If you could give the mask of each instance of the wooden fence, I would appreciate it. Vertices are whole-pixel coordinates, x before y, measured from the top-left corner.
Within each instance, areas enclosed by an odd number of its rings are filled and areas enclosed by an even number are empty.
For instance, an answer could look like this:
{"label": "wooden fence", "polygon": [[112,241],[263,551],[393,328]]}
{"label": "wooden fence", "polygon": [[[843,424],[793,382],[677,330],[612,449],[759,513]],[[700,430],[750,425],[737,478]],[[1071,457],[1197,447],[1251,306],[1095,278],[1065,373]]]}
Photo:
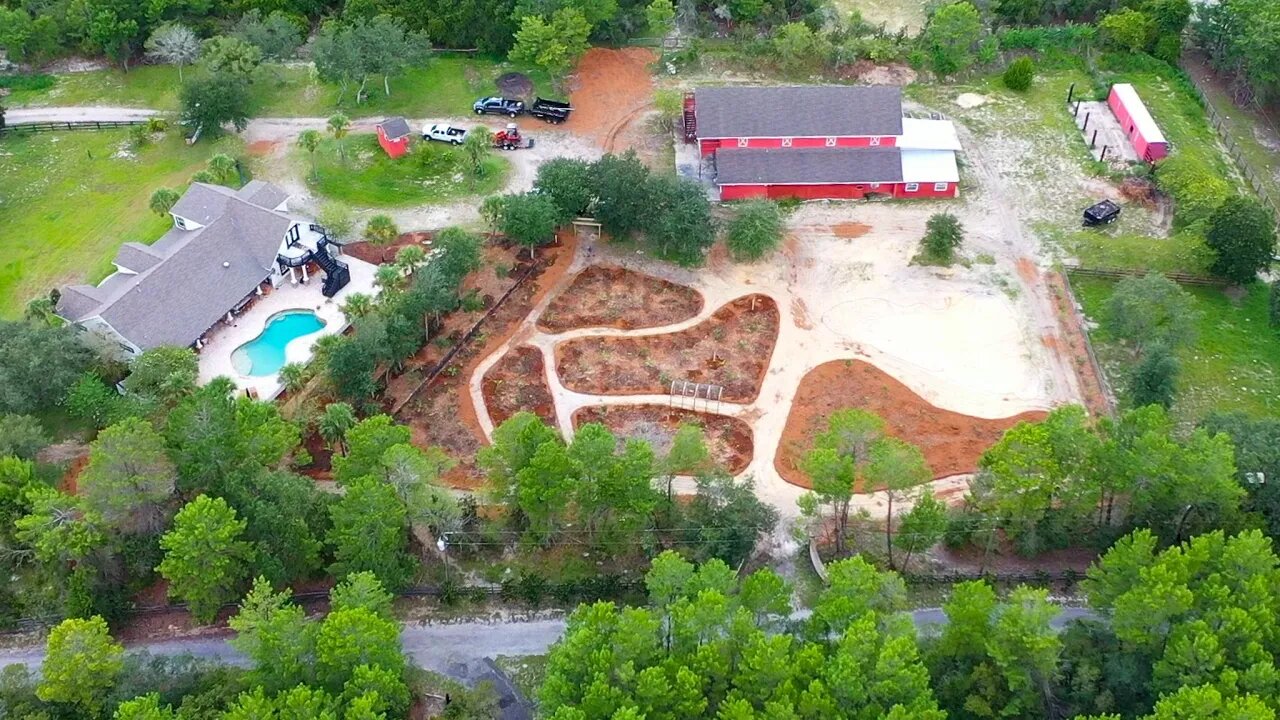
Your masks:
{"label": "wooden fence", "polygon": [[1280,223],[1280,204],[1260,178],[1268,176],[1254,167],[1240,150],[1238,142],[1230,131],[1224,115],[1219,111],[1193,74],[1187,73],[1192,85],[1205,109],[1209,121],[1246,181],[1265,205],[1270,208],[1278,223]]}
{"label": "wooden fence", "polygon": [[127,121],[77,121],[9,124],[0,128],[0,136],[8,134],[53,132],[58,131],[93,130],[99,130],[133,126],[146,124],[148,120],[129,120]]}
{"label": "wooden fence", "polygon": [[[1109,268],[1089,268],[1076,265],[1064,265],[1064,269],[1071,274],[1089,277],[1097,277],[1111,279],[1121,279],[1146,276],[1150,271],[1135,269]],[[1181,284],[1201,286],[1220,287],[1227,286],[1229,282],[1219,278],[1208,276],[1203,276],[1177,272],[1160,273],[1167,278]]]}

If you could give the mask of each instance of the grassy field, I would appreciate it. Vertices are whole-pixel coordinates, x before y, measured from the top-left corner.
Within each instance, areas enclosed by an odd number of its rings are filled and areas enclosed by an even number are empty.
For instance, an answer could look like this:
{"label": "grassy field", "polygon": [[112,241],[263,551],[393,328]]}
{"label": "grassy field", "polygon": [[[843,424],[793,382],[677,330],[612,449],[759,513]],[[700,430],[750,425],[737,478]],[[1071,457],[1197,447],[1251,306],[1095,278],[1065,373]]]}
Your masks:
{"label": "grassy field", "polygon": [[[1188,287],[1201,314],[1194,344],[1181,353],[1182,370],[1174,413],[1182,422],[1195,422],[1214,411],[1240,411],[1256,416],[1280,414],[1280,334],[1267,326],[1267,286],[1256,282],[1235,302],[1220,289]],[[1090,334],[1113,387],[1122,388],[1130,363],[1127,352],[1100,327]],[[1087,316],[1094,320],[1099,319],[1114,285],[1111,281],[1089,278],[1073,278],[1072,284]]]}
{"label": "grassy field", "polygon": [[[252,88],[254,116],[306,117],[327,116],[339,108],[354,116],[400,114],[418,117],[466,114],[475,98],[498,92],[493,80],[505,72],[518,71],[528,73],[539,92],[552,93],[551,82],[545,73],[483,57],[450,56],[430,58],[423,66],[412,68],[391,81],[391,96],[384,93],[381,76],[372,78],[367,86],[368,100],[357,106],[352,88],[342,97],[340,87],[318,80],[309,65],[266,65],[259,70]],[[171,66],[144,66],[129,71],[109,70],[59,75],[54,87],[37,91],[16,91],[6,100],[9,107],[40,106],[113,105],[177,110],[179,82],[176,69]]]}
{"label": "grassy field", "polygon": [[[446,201],[465,196],[492,194],[503,186],[510,166],[506,158],[495,152],[484,161],[484,174],[478,178],[474,176],[462,149],[440,143],[418,141],[410,154],[400,159],[392,159],[381,149],[374,134],[358,134],[345,138],[346,158],[341,157],[335,140],[325,139],[317,153],[314,173],[309,174],[308,185],[320,195],[358,207],[385,207]],[[310,160],[304,150],[294,149],[295,157],[310,170]]]}
{"label": "grassy field", "polygon": [[187,147],[177,132],[169,132],[163,140],[134,151],[130,147],[126,130],[10,136],[0,140],[0,244],[5,250],[0,262],[0,318],[20,317],[28,300],[66,282],[83,281],[95,282],[109,274],[117,248],[125,241],[153,242],[170,226],[168,220],[152,213],[146,205],[151,192],[159,186],[181,188],[213,153],[237,151],[238,143],[233,137]]}

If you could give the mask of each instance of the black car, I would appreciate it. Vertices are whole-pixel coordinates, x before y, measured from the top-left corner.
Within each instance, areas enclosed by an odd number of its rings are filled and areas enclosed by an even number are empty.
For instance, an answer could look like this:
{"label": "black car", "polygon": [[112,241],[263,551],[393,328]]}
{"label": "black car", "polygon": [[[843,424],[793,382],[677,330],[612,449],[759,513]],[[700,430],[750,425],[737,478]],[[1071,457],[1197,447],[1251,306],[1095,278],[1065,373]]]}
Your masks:
{"label": "black car", "polygon": [[509,99],[497,96],[478,99],[473,105],[473,110],[477,115],[492,114],[502,114],[514,117],[523,113],[526,105],[522,101]]}
{"label": "black car", "polygon": [[1104,200],[1086,209],[1083,214],[1083,225],[1088,227],[1112,223],[1120,216],[1121,207],[1111,200]]}

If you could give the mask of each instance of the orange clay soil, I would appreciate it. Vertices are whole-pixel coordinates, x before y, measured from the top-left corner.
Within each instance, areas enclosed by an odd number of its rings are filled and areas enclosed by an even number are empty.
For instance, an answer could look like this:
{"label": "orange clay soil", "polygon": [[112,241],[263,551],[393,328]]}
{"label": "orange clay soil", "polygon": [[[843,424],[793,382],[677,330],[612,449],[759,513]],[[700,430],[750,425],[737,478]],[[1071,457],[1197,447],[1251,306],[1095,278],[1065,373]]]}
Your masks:
{"label": "orange clay soil", "polygon": [[[992,420],[977,418],[937,408],[909,388],[869,363],[857,360],[837,360],[820,365],[808,373],[800,383],[775,458],[775,467],[784,480],[801,487],[810,488],[809,478],[796,467],[812,444],[812,437],[825,429],[827,417],[834,411],[849,408],[863,409],[877,414],[886,421],[889,433],[919,447],[937,478],[975,471],[980,455],[1002,436],[1005,430],[1022,421],[1038,421],[1047,415],[1043,412],[1025,412],[1013,417]],[[858,492],[869,492],[878,488],[858,488]]]}
{"label": "orange clay soil", "polygon": [[1065,279],[1059,272],[1047,272],[1045,276],[1062,332],[1062,336],[1050,335],[1042,336],[1042,342],[1050,349],[1069,358],[1072,367],[1077,377],[1087,410],[1095,417],[1107,417],[1111,409],[1103,379],[1097,373],[1089,355],[1088,337],[1078,313],[1068,291]]}
{"label": "orange clay soil", "polygon": [[557,372],[565,388],[582,393],[612,395],[656,394],[669,392],[671,380],[681,380],[722,385],[724,389],[722,401],[749,403],[757,396],[778,335],[779,313],[775,301],[768,296],[755,294],[738,298],[724,305],[706,320],[683,331],[636,337],[591,337],[572,339],[556,345]]}
{"label": "orange clay soil", "polygon": [[696,316],[704,306],[701,294],[692,288],[622,268],[601,266],[590,266],[577,275],[570,286],[556,296],[538,320],[539,328],[550,333],[561,333],[575,328],[604,327],[628,330],[663,326],[683,321]]}
{"label": "orange clay soil", "polygon": [[[525,283],[482,326],[480,335],[454,357],[452,367],[460,368],[459,373],[443,372],[428,386],[419,390],[401,410],[397,417],[411,428],[414,443],[420,446],[440,446],[459,464],[441,478],[447,486],[463,489],[476,489],[484,484],[483,474],[474,466],[474,452],[487,443],[468,389],[468,383],[478,364],[521,329],[533,308],[550,292],[562,286],[574,255],[577,240],[569,233],[560,235],[560,244],[540,250],[538,259],[542,266],[540,274]],[[441,350],[429,342],[422,352],[428,354]],[[492,268],[482,268],[478,274],[493,274]]]}
{"label": "orange clay soil", "polygon": [[592,48],[583,55],[570,82],[573,87],[570,99],[574,109],[564,128],[581,136],[588,137],[607,151],[619,151],[642,143],[642,123],[636,121],[644,109],[652,104],[653,82],[648,66],[656,60],[654,52],[648,48],[633,47],[620,49]]}
{"label": "orange clay soil", "polygon": [[753,434],[750,426],[738,418],[666,407],[662,405],[645,404],[626,406],[592,406],[581,408],[573,414],[574,429],[594,421],[603,424],[621,439],[637,438],[649,441],[658,456],[663,456],[668,452],[675,434],[681,424],[694,424],[703,428],[712,458],[731,473],[736,474],[745,470],[753,455]]}
{"label": "orange clay soil", "polygon": [[520,346],[510,350],[485,373],[482,385],[483,397],[493,423],[497,426],[521,410],[532,412],[554,427],[556,422],[553,400],[544,373],[544,363],[542,351],[530,346]]}

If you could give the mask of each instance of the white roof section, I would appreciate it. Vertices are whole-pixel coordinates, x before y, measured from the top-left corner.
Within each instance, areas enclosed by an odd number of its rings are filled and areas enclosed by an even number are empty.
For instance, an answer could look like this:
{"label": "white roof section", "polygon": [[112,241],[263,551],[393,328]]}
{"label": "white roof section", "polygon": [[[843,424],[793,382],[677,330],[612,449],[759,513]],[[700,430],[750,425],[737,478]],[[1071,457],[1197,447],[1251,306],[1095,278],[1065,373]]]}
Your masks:
{"label": "white roof section", "polygon": [[946,150],[957,151],[962,150],[954,124],[950,120],[903,117],[903,131],[896,144],[899,148],[907,149]]}
{"label": "white roof section", "polygon": [[1127,83],[1117,83],[1112,86],[1112,90],[1129,113],[1130,118],[1144,139],[1149,143],[1166,142],[1162,133],[1132,85]]}
{"label": "white roof section", "polygon": [[960,181],[954,150],[935,150],[901,149],[902,182],[911,183],[933,183],[944,182],[955,183]]}

